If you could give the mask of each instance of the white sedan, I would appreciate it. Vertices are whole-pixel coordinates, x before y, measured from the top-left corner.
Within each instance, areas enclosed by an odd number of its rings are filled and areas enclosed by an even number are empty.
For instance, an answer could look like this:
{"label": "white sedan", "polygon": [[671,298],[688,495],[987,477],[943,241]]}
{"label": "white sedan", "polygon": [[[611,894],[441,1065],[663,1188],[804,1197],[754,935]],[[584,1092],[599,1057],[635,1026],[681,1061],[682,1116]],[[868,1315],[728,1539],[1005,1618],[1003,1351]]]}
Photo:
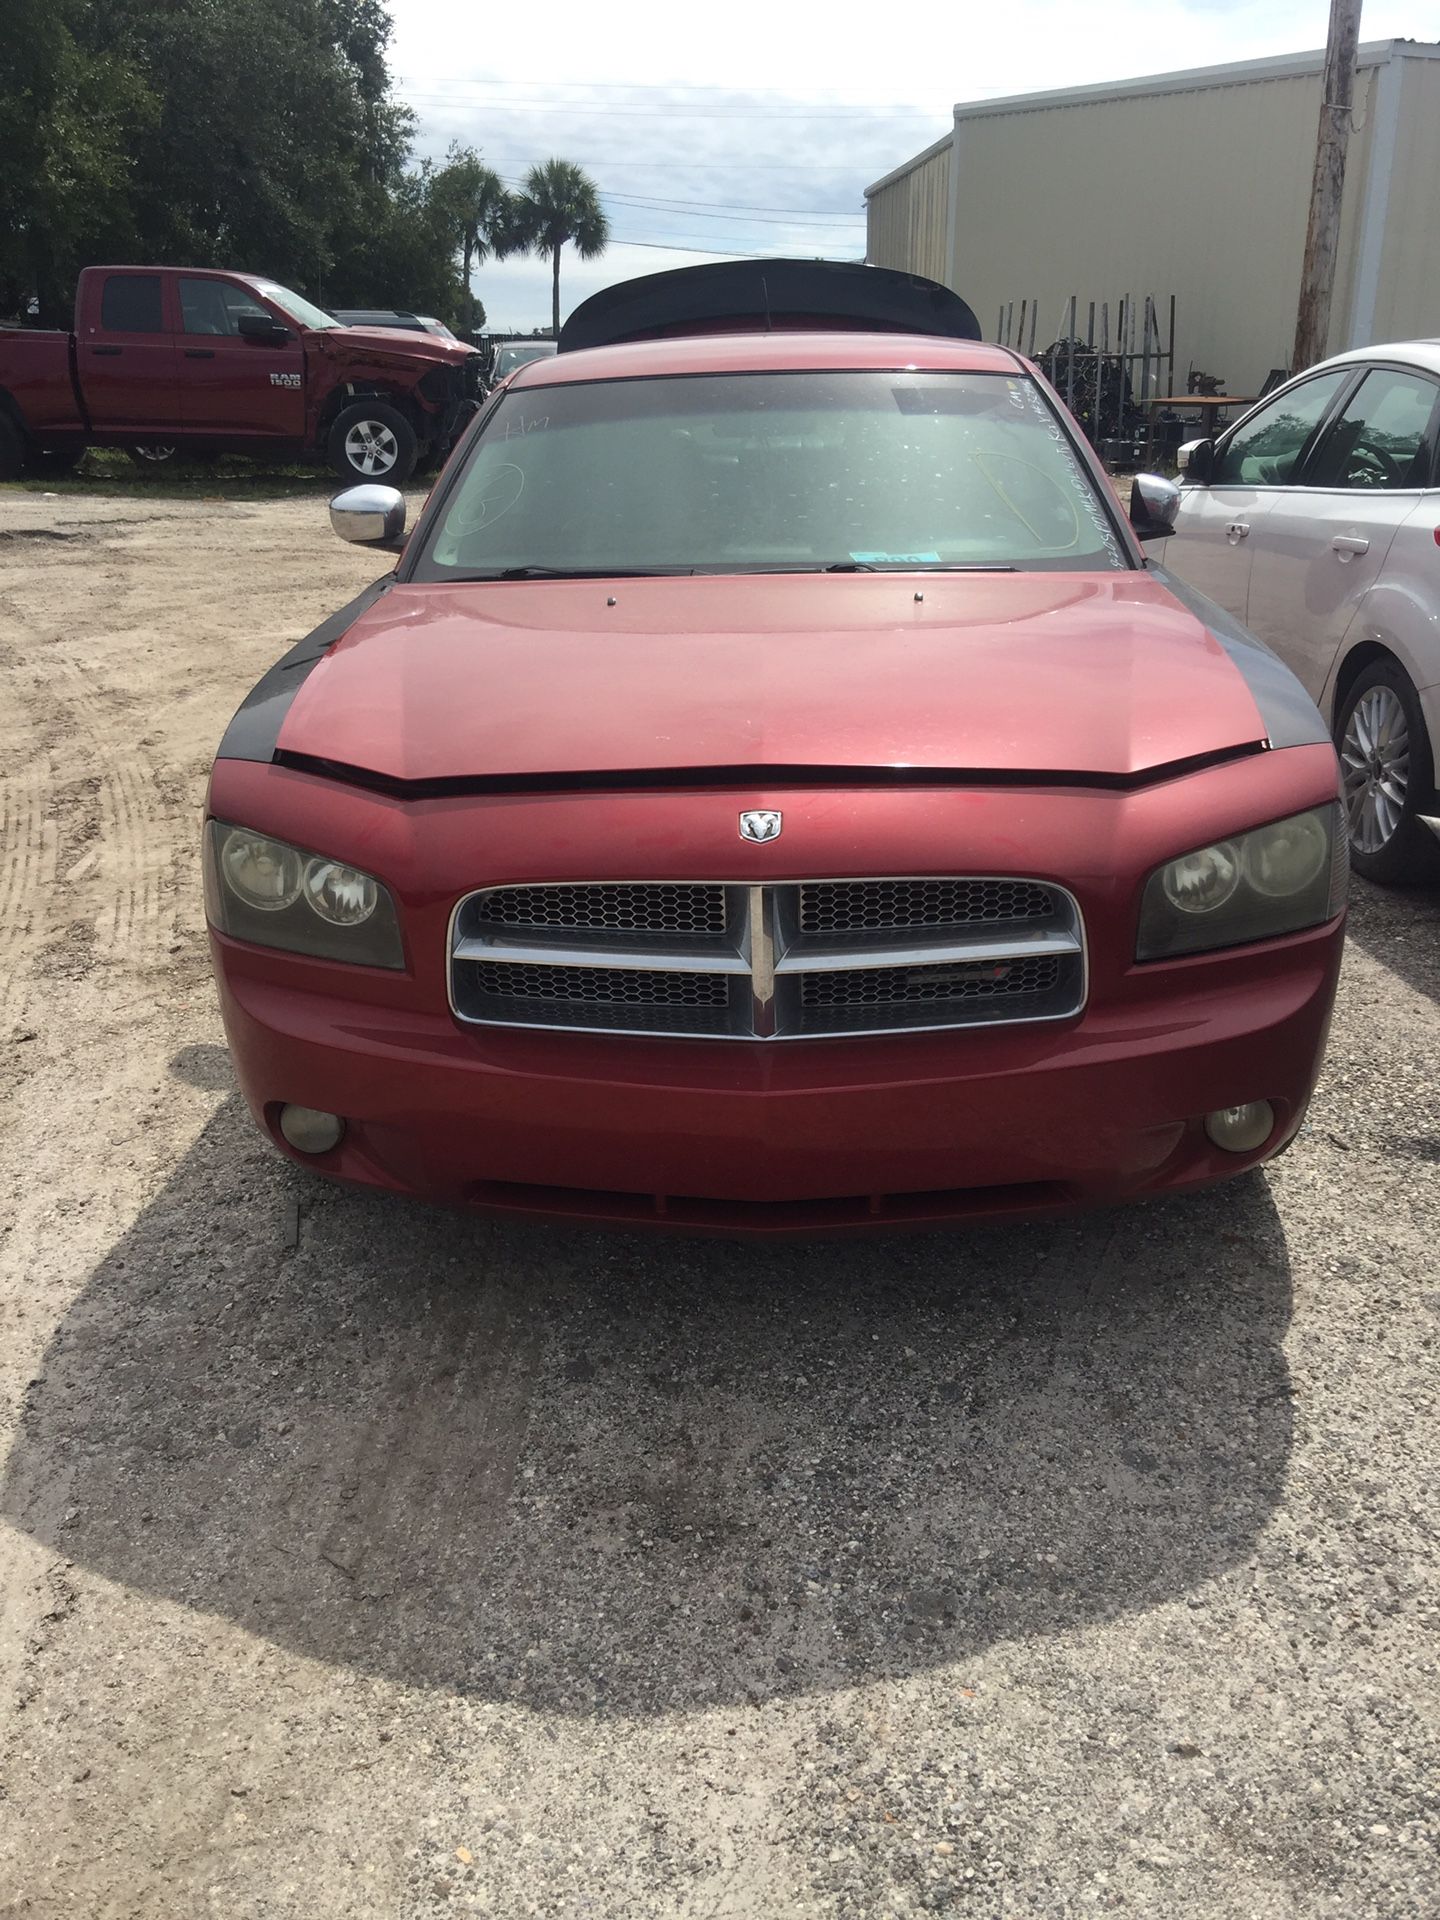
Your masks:
{"label": "white sedan", "polygon": [[1341,756],[1354,866],[1370,879],[1394,884],[1440,875],[1435,767],[1440,741],[1440,491],[1436,452],[1440,416],[1440,341],[1416,341],[1353,351],[1325,361],[1274,392],[1214,441],[1201,440],[1181,449],[1181,488],[1173,533],[1158,555],[1165,567],[1228,611],[1269,645],[1300,677],[1330,722]]}

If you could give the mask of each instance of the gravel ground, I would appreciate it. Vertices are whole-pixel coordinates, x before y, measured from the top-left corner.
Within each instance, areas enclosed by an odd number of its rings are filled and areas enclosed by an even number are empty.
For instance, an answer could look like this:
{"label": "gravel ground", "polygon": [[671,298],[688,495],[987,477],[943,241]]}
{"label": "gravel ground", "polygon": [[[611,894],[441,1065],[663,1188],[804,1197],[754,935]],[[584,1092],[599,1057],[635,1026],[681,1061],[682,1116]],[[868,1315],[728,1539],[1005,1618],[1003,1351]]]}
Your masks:
{"label": "gravel ground", "polygon": [[594,1916],[1063,1916],[1113,1912],[1226,1920],[1440,1915],[1440,1615],[1436,1342],[1440,1327],[1440,895],[1359,892],[1327,1073],[1303,1137],[1271,1172],[1193,1200],[1041,1225],[873,1244],[764,1249],[505,1228],[309,1183],[254,1134],[233,1093],[205,963],[195,846],[205,767],[228,713],[269,660],[375,571],[327,533],[322,502],[109,501],[8,493],[0,494],[0,1906],[4,1916]]}

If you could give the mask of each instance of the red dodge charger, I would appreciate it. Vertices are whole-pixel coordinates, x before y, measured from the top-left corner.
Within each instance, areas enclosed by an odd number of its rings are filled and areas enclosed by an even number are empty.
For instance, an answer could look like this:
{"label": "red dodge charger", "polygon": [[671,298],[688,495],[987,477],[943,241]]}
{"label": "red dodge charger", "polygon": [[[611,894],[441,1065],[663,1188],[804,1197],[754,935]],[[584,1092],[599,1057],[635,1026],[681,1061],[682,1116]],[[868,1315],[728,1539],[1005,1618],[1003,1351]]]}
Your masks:
{"label": "red dodge charger", "polygon": [[280,1149],[317,1171],[409,1194],[529,1215],[744,1234],[887,1228],[1036,1212],[1180,1191],[1236,1174],[1281,1151],[1299,1127],[1322,1057],[1341,953],[1347,860],[1335,757],[1322,719],[1290,672],[1228,616],[1147,561],[1140,541],[1169,528],[1174,489],[1142,476],[1126,519],[1077,427],[1031,363],[984,343],[966,304],[932,283],[877,269],[771,262],[693,269],[611,288],[576,310],[553,357],[524,367],[499,390],[456,449],[407,541],[401,495],[361,486],[331,503],[342,535],[401,554],[392,570],[275,664],[234,717],[212,772],[205,829],[207,907],[222,1008],[239,1080],[258,1123]]}

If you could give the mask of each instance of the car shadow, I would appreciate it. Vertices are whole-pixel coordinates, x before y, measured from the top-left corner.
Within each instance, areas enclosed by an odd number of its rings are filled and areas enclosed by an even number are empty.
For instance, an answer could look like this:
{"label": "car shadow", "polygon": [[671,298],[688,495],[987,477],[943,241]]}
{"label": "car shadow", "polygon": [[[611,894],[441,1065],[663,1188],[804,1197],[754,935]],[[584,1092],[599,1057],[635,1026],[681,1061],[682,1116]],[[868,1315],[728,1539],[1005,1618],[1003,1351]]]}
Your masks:
{"label": "car shadow", "polygon": [[[231,1093],[160,1194],[94,1272],[32,1382],[0,1497],[5,1516],[69,1559],[132,1589],[224,1617],[296,1654],[407,1683],[589,1715],[639,1716],[845,1685],[966,1659],[1004,1638],[1054,1634],[1184,1595],[1246,1557],[1279,1499],[1291,1440],[1287,1245],[1261,1177],[1180,1203],[952,1236],[761,1247],[513,1227],[312,1182],[265,1147]],[[189,1051],[176,1070],[213,1086],[215,1069]]]}
{"label": "car shadow", "polygon": [[1404,888],[1383,888],[1352,876],[1347,936],[1370,956],[1393,971],[1411,987],[1440,1003],[1440,883]]}

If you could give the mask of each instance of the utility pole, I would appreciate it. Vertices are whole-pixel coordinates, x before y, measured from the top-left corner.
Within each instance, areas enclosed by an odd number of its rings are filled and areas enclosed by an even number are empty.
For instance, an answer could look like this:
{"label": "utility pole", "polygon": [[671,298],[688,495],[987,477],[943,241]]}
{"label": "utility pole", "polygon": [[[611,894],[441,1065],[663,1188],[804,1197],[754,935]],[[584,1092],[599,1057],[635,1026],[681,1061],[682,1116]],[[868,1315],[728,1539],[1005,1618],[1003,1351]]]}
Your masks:
{"label": "utility pole", "polygon": [[1360,27],[1361,0],[1331,0],[1315,161],[1291,371],[1297,374],[1326,356]]}

